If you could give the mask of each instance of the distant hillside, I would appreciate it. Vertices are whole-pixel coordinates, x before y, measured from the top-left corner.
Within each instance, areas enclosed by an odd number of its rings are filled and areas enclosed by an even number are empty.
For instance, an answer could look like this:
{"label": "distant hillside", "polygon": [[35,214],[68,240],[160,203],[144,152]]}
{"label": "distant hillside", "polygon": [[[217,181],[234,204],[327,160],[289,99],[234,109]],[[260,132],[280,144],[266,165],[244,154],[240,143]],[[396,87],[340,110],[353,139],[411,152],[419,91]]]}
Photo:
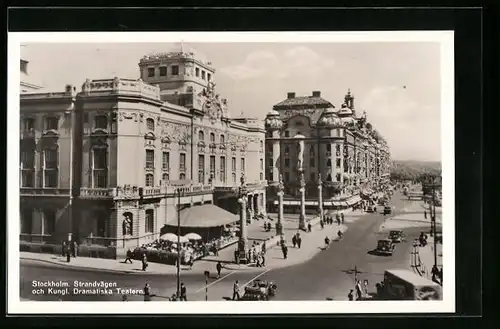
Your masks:
{"label": "distant hillside", "polygon": [[441,162],[435,161],[424,161],[408,160],[404,161],[398,160],[394,160],[392,164],[391,171],[391,178],[399,180],[420,180],[426,176],[441,176]]}

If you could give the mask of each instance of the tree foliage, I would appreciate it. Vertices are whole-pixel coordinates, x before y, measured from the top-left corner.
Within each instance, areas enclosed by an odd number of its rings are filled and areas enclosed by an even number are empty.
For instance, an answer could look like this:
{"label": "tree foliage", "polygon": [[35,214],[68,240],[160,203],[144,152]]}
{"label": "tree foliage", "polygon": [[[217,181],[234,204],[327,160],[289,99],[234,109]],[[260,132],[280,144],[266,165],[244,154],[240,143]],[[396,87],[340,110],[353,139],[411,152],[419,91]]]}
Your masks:
{"label": "tree foliage", "polygon": [[425,182],[432,177],[441,177],[441,164],[437,162],[429,162],[407,161],[394,161],[391,169],[391,173],[390,177],[394,180],[408,180]]}

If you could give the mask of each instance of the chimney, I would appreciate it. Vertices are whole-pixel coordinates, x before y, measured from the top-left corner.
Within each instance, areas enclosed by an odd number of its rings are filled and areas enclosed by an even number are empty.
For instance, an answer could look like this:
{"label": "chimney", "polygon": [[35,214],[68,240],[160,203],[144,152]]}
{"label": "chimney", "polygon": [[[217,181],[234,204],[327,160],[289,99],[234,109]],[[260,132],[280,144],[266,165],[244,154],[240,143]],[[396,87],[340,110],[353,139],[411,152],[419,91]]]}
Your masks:
{"label": "chimney", "polygon": [[291,99],[295,98],[295,92],[288,92],[287,95],[287,99]]}
{"label": "chimney", "polygon": [[313,91],[312,93],[312,97],[321,97],[321,92],[319,91]]}

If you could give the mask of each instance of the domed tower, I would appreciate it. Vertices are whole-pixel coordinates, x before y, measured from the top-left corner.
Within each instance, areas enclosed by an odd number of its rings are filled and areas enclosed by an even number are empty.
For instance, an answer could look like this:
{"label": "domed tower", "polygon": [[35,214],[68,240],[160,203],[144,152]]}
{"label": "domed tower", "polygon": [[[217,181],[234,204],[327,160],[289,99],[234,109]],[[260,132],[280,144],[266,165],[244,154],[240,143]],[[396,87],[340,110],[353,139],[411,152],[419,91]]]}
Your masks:
{"label": "domed tower", "polygon": [[177,43],[167,52],[161,52],[145,55],[139,62],[140,76],[143,81],[147,83],[159,86],[162,100],[175,104],[188,107],[192,107],[194,103],[194,95],[198,95],[208,88],[214,85],[214,78],[215,70],[203,54],[182,43]]}
{"label": "domed tower", "polygon": [[265,128],[269,135],[268,140],[268,145],[267,145],[272,153],[272,169],[266,173],[266,179],[271,182],[275,182],[279,181],[280,169],[280,132],[283,125],[279,112],[272,110],[267,114],[265,121]]}

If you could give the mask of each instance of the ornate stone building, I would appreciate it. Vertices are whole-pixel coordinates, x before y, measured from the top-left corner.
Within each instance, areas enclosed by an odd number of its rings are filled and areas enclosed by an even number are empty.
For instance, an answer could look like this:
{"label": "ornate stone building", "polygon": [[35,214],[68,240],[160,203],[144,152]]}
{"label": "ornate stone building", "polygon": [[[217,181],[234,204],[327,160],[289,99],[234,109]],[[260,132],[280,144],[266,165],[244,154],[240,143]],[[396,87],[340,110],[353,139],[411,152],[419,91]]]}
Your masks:
{"label": "ornate stone building", "polygon": [[29,61],[25,59],[21,59],[20,62],[20,93],[34,92],[43,88],[40,83],[34,81],[33,77],[31,77],[28,73],[28,69]]}
{"label": "ornate stone building", "polygon": [[[297,199],[300,185],[300,174],[303,174],[307,198],[316,198],[318,191],[317,185],[320,173],[323,183],[325,206],[341,206],[340,201],[328,202],[332,200],[346,200],[350,203],[360,199],[358,195],[363,191],[368,194],[380,181],[381,177],[387,176],[389,171],[390,155],[387,144],[380,134],[367,121],[366,113],[357,115],[354,105],[354,96],[348,92],[340,109],[336,109],[330,102],[322,98],[320,91],[314,91],[311,96],[298,97],[293,93],[288,93],[287,99],[275,105],[267,115],[265,122],[266,132],[266,179],[276,185],[281,174],[284,184],[284,193],[290,199]],[[315,202],[309,201],[308,205],[312,206]]]}
{"label": "ornate stone building", "polygon": [[183,207],[213,203],[236,213],[240,178],[244,173],[248,192],[248,212],[255,215],[265,213],[264,144],[265,133],[262,120],[231,118],[227,100],[216,92],[214,80],[215,71],[211,64],[192,50],[179,45],[170,52],[147,55],[139,61],[140,78],[136,80],[118,78],[85,81],[79,93],[70,85],[61,93],[41,93],[21,95],[21,167],[21,240],[60,244],[70,231],[78,242],[117,246],[117,253],[157,238],[165,224],[176,221],[177,193],[181,191],[180,203]]}

